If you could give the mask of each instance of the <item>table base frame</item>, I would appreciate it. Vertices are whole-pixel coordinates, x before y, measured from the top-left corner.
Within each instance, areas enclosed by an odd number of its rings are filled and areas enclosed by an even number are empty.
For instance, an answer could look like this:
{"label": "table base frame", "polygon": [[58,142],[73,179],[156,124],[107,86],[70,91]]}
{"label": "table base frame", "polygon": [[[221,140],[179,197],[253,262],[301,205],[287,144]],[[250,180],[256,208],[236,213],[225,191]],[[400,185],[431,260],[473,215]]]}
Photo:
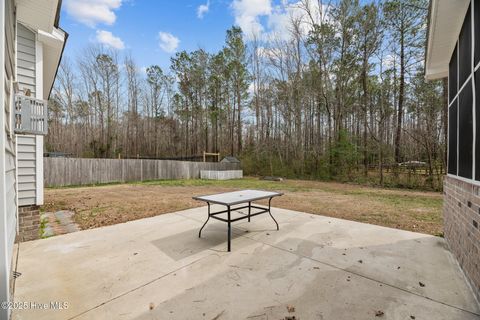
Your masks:
{"label": "table base frame", "polygon": [[[232,205],[226,205],[227,209],[215,212],[211,212],[211,206],[210,202],[207,202],[208,208],[208,215],[207,219],[199,231],[199,238],[201,238],[201,233],[204,228],[208,222],[210,218],[211,218],[227,223],[228,227],[228,243],[227,247],[229,253],[231,250],[231,223],[241,220],[248,219],[248,222],[250,222],[252,217],[256,216],[261,214],[268,213],[275,223],[278,232],[279,228],[278,223],[273,216],[271,212],[271,201],[273,197],[270,197],[268,203],[268,207],[265,207],[257,205],[252,205],[252,201],[248,202],[248,205],[232,208]],[[242,209],[245,209],[248,208],[248,214],[244,216],[231,219],[231,212]],[[227,219],[219,217],[217,216],[225,213],[227,214]],[[252,208],[261,210],[252,214]]]}

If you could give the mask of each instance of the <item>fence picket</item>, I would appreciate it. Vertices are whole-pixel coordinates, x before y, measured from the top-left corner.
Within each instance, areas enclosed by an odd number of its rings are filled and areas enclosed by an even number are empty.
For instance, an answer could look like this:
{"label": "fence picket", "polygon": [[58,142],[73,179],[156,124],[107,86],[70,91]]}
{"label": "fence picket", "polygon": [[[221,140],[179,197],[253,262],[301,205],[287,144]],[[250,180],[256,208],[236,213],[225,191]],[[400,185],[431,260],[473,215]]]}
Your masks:
{"label": "fence picket", "polygon": [[146,180],[167,179],[193,179],[200,178],[200,170],[239,170],[241,165],[234,163],[209,163],[185,161],[165,160],[110,159],[59,158],[44,158],[44,183],[45,187],[52,187],[76,185],[85,185],[101,183],[120,182],[129,182]]}

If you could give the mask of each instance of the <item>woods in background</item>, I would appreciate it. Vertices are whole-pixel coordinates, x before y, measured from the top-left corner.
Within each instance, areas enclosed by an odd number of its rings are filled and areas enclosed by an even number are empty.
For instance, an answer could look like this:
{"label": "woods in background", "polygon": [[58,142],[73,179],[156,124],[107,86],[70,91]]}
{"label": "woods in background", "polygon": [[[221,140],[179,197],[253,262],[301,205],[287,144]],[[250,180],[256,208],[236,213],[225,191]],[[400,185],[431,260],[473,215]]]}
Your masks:
{"label": "woods in background", "polygon": [[[221,52],[209,53],[201,49],[191,52],[178,52],[171,60],[170,71],[154,65],[142,70],[132,57],[101,47],[89,47],[75,62],[64,56],[50,102],[49,134],[46,139],[46,151],[63,151],[80,157],[129,158],[169,158],[201,155],[204,151],[239,156],[246,174],[280,175],[288,177],[349,180],[399,186],[441,188],[441,176],[445,167],[445,150],[446,114],[443,82],[425,82],[423,72],[428,5],[426,0],[394,0],[360,5],[359,0],[344,0],[327,3],[311,0],[301,0],[289,6],[290,20],[287,34],[244,35],[238,26],[227,30],[225,44]],[[422,178],[414,180],[410,178],[411,168],[421,165]]]}

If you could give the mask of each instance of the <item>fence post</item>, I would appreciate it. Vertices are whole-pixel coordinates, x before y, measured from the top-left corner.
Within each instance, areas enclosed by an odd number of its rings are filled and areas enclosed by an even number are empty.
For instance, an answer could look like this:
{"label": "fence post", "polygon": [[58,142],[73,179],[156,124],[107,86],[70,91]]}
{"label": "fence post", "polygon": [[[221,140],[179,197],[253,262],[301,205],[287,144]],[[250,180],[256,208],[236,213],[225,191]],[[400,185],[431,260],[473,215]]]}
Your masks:
{"label": "fence post", "polygon": [[125,161],[127,160],[120,160],[122,161],[121,164],[122,180],[122,182],[125,182]]}

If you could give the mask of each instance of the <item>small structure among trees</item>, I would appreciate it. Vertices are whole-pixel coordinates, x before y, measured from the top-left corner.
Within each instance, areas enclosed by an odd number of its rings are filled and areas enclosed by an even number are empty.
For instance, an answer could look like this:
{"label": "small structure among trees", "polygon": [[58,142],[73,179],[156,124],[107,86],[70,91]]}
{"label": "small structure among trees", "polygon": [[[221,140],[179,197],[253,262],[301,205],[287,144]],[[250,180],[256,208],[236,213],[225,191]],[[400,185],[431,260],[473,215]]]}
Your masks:
{"label": "small structure among trees", "polygon": [[239,165],[240,161],[241,160],[239,160],[235,157],[231,156],[227,156],[225,157],[220,161],[223,163],[238,163]]}

